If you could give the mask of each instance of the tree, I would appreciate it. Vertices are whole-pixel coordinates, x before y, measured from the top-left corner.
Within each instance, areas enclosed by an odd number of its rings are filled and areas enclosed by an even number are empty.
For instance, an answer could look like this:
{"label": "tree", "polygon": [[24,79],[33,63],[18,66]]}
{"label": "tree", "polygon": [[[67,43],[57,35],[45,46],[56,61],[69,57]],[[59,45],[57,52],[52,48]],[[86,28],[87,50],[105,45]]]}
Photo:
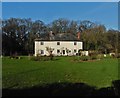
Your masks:
{"label": "tree", "polygon": [[62,18],[55,20],[50,24],[45,25],[45,23],[44,22],[40,20],[33,21],[29,18],[27,19],[13,18],[9,18],[11,19],[3,20],[2,23],[2,53],[6,55],[12,55],[16,53],[19,53],[23,55],[25,54],[34,53],[34,41],[35,39],[46,40],[50,40],[49,32],[50,32],[51,30],[54,35],[54,39],[51,40],[78,40],[76,36],[79,31],[81,36],[79,40],[83,42],[83,49],[86,50],[94,50],[101,51],[102,53],[106,51],[106,49],[108,53],[111,52],[120,52],[120,49],[118,43],[120,43],[119,41],[119,37],[120,37],[119,31],[111,29],[107,31],[105,26],[101,24],[97,24],[92,22],[88,20],[80,21],[81,22],[72,20],[72,21]]}
{"label": "tree", "polygon": [[70,49],[66,48],[66,51],[68,57],[68,53],[70,52]]}
{"label": "tree", "polygon": [[85,21],[81,21],[79,26],[79,30],[83,30],[82,31],[93,28],[95,27],[95,23],[92,22],[87,20],[83,20]]}
{"label": "tree", "polygon": [[17,33],[15,32],[17,32],[18,24],[16,19],[12,18],[11,19],[3,21],[2,24],[3,22],[2,29],[3,29],[2,34],[3,38],[2,42],[3,46],[3,52],[8,53],[6,54],[13,55],[11,54],[15,53],[15,51],[18,51],[19,47],[18,42],[16,40],[17,36],[16,38]]}
{"label": "tree", "polygon": [[61,18],[52,22],[52,29],[51,27],[52,30],[55,34],[60,33],[67,33],[67,31],[69,24],[69,20]]}
{"label": "tree", "polygon": [[108,30],[106,34],[107,42],[107,44],[111,45],[111,49],[108,49],[109,52],[117,52],[118,44],[118,31],[114,30]]}
{"label": "tree", "polygon": [[73,35],[76,36],[76,34],[78,30],[78,26],[76,21],[71,21],[68,28],[68,32]]}
{"label": "tree", "polygon": [[48,47],[46,47],[46,51],[48,51],[49,55],[51,60],[53,60],[53,56],[52,52],[54,51],[54,48]]}

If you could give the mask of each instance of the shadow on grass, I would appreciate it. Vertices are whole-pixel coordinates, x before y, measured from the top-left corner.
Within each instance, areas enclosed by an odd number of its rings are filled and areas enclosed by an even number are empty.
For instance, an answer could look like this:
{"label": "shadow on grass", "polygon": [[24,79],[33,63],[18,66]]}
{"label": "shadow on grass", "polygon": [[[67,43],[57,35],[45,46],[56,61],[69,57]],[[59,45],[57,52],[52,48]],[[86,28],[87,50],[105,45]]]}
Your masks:
{"label": "shadow on grass", "polygon": [[120,80],[116,80],[118,81],[113,81],[113,87],[109,87],[105,88],[97,89],[94,87],[92,87],[86,84],[82,83],[59,83],[47,84],[44,86],[42,86],[38,87],[38,86],[30,88],[20,89],[3,89],[2,94],[3,92],[3,97],[6,96],[119,96],[120,84]]}

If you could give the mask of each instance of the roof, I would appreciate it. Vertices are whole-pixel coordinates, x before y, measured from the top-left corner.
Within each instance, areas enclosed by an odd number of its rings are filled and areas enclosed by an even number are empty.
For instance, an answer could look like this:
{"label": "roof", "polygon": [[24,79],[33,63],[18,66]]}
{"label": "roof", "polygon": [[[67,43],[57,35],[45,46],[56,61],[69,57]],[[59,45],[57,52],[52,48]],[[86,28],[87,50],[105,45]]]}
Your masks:
{"label": "roof", "polygon": [[45,40],[39,39],[35,39],[35,41],[77,41],[81,42],[81,40]]}

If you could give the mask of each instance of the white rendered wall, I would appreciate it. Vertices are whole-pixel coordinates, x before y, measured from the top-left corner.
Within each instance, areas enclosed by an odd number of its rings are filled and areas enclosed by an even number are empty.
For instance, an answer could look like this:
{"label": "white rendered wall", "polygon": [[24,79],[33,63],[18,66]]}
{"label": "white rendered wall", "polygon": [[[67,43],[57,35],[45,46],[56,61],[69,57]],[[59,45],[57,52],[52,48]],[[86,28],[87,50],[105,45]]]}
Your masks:
{"label": "white rendered wall", "polygon": [[[58,54],[57,52],[58,48],[60,51],[65,50],[65,54],[63,55],[67,55],[67,54],[66,52],[66,48],[72,51],[68,54],[69,55],[75,55],[78,51],[79,49],[83,49],[82,44],[82,42],[76,41],[35,41],[35,56],[40,52],[38,51],[44,50],[44,54],[41,55],[48,55],[50,54],[46,51],[46,47],[50,47],[55,49],[54,50],[52,53],[55,55],[60,55],[62,54]],[[74,54],[74,50],[75,48],[77,52],[75,53]],[[60,42],[60,45],[57,45],[57,42]],[[74,42],[77,42],[77,45],[74,45]],[[42,42],[45,44],[41,45],[41,43]]]}

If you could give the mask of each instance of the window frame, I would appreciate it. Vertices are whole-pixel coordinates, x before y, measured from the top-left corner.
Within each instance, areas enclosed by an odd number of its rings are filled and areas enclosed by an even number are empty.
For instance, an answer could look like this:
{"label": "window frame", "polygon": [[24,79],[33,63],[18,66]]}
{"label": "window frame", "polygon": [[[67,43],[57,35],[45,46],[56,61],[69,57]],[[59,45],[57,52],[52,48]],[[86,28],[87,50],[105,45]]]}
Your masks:
{"label": "window frame", "polygon": [[74,53],[77,53],[77,49],[74,49]]}
{"label": "window frame", "polygon": [[77,45],[77,42],[74,42],[74,45]]}
{"label": "window frame", "polygon": [[57,49],[57,54],[61,53],[60,52],[60,49]]}
{"label": "window frame", "polygon": [[44,42],[42,41],[41,40],[40,45],[44,45]]}
{"label": "window frame", "polygon": [[40,53],[43,54],[44,54],[44,50],[41,50]]}
{"label": "window frame", "polygon": [[60,42],[57,42],[57,45],[60,45]]}

